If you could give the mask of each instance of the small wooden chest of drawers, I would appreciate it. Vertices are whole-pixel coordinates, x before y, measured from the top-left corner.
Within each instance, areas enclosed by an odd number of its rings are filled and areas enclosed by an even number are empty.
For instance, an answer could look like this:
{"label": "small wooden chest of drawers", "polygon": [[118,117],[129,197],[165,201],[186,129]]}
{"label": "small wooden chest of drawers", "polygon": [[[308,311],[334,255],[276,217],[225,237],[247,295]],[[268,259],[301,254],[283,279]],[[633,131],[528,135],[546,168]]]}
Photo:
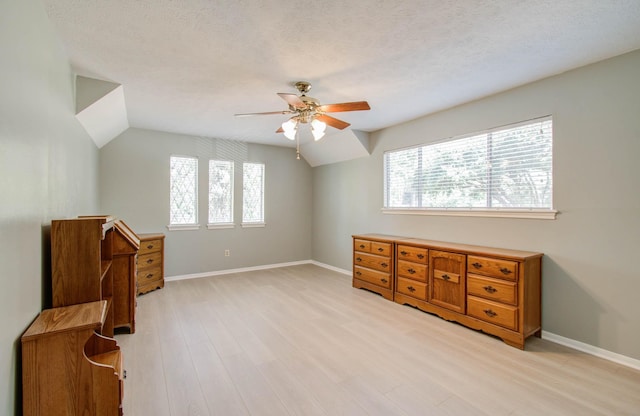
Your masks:
{"label": "small wooden chest of drawers", "polygon": [[389,300],[393,300],[394,286],[394,264],[393,257],[394,247],[393,238],[387,236],[375,234],[366,234],[368,235],[353,236],[353,277],[352,286],[356,288],[362,288],[379,294]]}
{"label": "small wooden chest of drawers", "polygon": [[138,252],[137,267],[137,295],[146,293],[150,291],[164,287],[164,234],[158,233],[152,234],[139,234],[140,242],[140,248]]}

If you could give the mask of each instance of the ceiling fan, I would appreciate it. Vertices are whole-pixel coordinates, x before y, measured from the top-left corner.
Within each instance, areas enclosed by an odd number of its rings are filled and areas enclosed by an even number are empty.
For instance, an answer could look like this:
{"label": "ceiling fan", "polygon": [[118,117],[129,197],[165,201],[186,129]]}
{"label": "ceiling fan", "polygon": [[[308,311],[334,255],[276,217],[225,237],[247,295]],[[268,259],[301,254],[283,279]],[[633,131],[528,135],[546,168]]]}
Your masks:
{"label": "ceiling fan", "polygon": [[321,105],[317,99],[306,95],[312,87],[309,82],[300,81],[295,83],[296,89],[300,92],[300,96],[290,93],[278,93],[279,96],[288,103],[288,110],[268,112],[254,113],[234,114],[238,116],[269,115],[282,114],[292,114],[293,116],[280,127],[276,132],[283,133],[289,140],[295,140],[298,126],[301,123],[310,123],[313,136],[316,141],[323,137],[327,125],[342,130],[351,124],[325,114],[327,113],[353,111],[370,110],[370,106],[366,101],[362,101],[342,103]]}

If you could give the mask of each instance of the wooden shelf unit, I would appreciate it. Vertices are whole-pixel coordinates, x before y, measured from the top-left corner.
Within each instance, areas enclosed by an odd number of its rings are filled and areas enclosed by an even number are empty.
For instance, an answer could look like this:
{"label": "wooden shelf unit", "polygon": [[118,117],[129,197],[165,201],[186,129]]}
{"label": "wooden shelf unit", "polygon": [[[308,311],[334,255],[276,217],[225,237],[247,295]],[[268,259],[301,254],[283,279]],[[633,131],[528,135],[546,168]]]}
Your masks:
{"label": "wooden shelf unit", "polygon": [[52,284],[53,300],[52,304],[54,308],[102,300],[107,300],[107,307],[105,321],[101,329],[103,336],[113,336],[114,325],[113,316],[113,270],[112,266],[113,256],[113,229],[115,218],[103,215],[103,217],[87,217],[71,219],[53,220],[51,228]]}
{"label": "wooden shelf unit", "polygon": [[22,336],[23,416],[32,416],[66,415],[73,416],[87,415],[104,416],[122,415],[123,384],[124,374],[120,349],[115,340],[98,334],[102,330],[108,315],[108,302],[104,300],[44,310]]}
{"label": "wooden shelf unit", "polygon": [[122,220],[116,220],[114,224],[113,251],[112,266],[113,270],[114,292],[114,327],[120,329],[126,329],[131,333],[135,333],[135,316],[136,300],[137,258],[140,246],[140,240],[136,233]]}

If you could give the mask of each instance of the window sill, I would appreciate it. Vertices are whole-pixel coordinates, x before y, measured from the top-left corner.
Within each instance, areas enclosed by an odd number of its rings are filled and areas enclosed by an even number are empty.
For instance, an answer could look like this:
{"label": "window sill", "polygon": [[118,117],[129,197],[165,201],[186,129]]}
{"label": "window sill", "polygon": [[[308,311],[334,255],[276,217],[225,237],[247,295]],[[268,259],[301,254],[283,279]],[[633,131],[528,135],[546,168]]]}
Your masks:
{"label": "window sill", "polygon": [[199,224],[169,224],[171,225],[167,225],[167,229],[171,231],[182,231],[197,230],[201,229]]}
{"label": "window sill", "polygon": [[421,209],[413,208],[382,208],[381,211],[383,214],[406,215],[444,216],[482,217],[499,218],[539,219],[554,220],[559,212],[555,210],[537,209],[457,209],[453,208],[449,209],[429,209],[425,208]]}
{"label": "window sill", "polygon": [[241,224],[242,228],[263,228],[267,225],[263,222],[259,222],[261,223],[243,223]]}
{"label": "window sill", "polygon": [[218,223],[214,224],[207,224],[207,228],[210,229],[231,229],[235,228],[235,224],[233,223]]}

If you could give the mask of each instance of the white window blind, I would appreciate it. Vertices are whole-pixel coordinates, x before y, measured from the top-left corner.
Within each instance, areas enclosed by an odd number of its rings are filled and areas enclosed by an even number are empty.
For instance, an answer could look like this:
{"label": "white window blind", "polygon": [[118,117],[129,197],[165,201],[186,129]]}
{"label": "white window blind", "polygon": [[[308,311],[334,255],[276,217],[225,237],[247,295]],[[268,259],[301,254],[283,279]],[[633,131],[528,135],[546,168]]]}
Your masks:
{"label": "white window blind", "polygon": [[197,222],[197,180],[198,162],[197,158],[177,156],[171,156],[170,161],[170,225],[195,225]]}
{"label": "white window blind", "polygon": [[423,146],[386,152],[384,156],[385,182],[385,208],[458,209],[552,209],[552,117],[545,117],[472,135]]}
{"label": "white window blind", "polygon": [[265,165],[261,163],[243,163],[243,224],[259,224],[264,223],[264,187]]}
{"label": "white window blind", "polygon": [[209,160],[209,203],[208,224],[233,224],[233,194],[234,172],[234,162],[230,161],[214,160]]}

